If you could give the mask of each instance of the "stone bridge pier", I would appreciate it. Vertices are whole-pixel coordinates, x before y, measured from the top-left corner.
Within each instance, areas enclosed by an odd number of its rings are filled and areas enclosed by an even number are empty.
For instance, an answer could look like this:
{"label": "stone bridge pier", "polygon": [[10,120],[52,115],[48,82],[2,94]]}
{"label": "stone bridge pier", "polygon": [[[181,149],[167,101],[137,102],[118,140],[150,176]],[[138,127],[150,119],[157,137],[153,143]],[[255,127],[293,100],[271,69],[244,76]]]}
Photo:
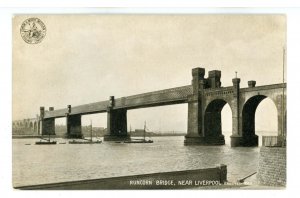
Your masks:
{"label": "stone bridge pier", "polygon": [[130,137],[127,132],[127,109],[124,108],[120,109],[114,109],[115,102],[114,97],[115,96],[111,96],[110,99],[109,105],[107,108],[107,133],[104,137],[104,140],[107,141],[120,141],[130,139]]}
{"label": "stone bridge pier", "polygon": [[67,137],[70,138],[83,138],[82,129],[81,118],[81,114],[71,115],[70,115],[72,111],[71,109],[71,105],[68,105],[68,112],[66,113],[66,117],[67,133]]}
{"label": "stone bridge pier", "polygon": [[[55,118],[44,118],[45,113],[45,109],[44,107],[40,107],[40,119],[41,125],[40,123],[41,131],[41,135],[55,135]],[[51,106],[49,109],[49,111],[53,111],[54,110]]]}

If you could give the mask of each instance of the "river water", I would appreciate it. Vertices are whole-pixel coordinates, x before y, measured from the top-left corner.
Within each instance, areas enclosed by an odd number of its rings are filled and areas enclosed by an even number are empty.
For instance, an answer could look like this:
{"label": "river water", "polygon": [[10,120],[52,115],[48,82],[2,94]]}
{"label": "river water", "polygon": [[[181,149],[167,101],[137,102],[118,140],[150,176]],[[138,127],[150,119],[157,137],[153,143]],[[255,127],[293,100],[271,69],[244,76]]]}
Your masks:
{"label": "river water", "polygon": [[[166,136],[164,137],[153,137],[154,144],[123,144],[104,142],[101,144],[68,144],[46,145],[36,145],[34,144],[37,139],[13,139],[13,185],[18,186],[80,180],[101,178],[130,175],[173,171],[214,167],[223,164],[227,165],[228,175],[228,181],[233,182],[257,171],[259,152],[259,147],[250,147],[252,148],[241,147],[231,148],[230,145],[218,146],[183,146],[184,136]],[[256,183],[256,177],[252,175],[247,181],[254,184]],[[57,142],[66,142],[66,140],[57,138]],[[226,142],[230,142],[227,138]]]}

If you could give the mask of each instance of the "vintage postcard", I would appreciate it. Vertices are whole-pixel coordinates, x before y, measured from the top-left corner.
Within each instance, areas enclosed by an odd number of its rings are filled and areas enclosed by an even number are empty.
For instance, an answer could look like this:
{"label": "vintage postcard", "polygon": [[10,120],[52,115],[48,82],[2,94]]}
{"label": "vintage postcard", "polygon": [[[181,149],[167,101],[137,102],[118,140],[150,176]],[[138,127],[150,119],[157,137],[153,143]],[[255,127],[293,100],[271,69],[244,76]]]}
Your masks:
{"label": "vintage postcard", "polygon": [[16,14],[12,17],[13,65],[13,115],[12,126],[13,188],[22,190],[33,189],[99,190],[107,189],[284,189],[286,185],[286,86],[286,16],[282,14],[121,14],[55,14]]}

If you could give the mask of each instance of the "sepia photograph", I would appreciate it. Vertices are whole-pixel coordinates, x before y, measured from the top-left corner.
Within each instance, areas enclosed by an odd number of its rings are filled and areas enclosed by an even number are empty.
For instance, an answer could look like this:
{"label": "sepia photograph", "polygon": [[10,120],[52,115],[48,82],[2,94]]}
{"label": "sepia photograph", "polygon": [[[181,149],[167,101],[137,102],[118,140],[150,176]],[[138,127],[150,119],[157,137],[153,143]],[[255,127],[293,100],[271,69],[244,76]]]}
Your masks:
{"label": "sepia photograph", "polygon": [[16,13],[11,17],[12,23],[12,184],[14,190],[90,190],[191,189],[195,190],[218,189],[240,190],[273,189],[285,190],[288,182],[286,178],[287,116],[287,15],[278,13],[266,14],[61,14],[30,14]]}

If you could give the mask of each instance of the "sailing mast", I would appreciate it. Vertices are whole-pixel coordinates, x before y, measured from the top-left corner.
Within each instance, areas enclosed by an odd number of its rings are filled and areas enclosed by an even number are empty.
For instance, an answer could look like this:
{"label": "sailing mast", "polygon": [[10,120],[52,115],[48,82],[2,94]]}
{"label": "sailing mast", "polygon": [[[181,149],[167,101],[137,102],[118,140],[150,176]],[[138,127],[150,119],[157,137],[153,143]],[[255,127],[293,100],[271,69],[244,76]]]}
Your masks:
{"label": "sailing mast", "polygon": [[145,142],[145,138],[146,128],[146,120],[144,123],[144,132],[143,137],[144,135],[144,140]]}
{"label": "sailing mast", "polygon": [[92,143],[92,134],[93,136],[92,131],[92,120],[90,120],[91,125],[89,126],[91,126],[90,130],[91,132],[90,137],[91,135],[91,140],[90,140]]}
{"label": "sailing mast", "polygon": [[131,137],[131,132],[132,128],[131,127],[131,123],[130,126],[130,130],[129,133]]}
{"label": "sailing mast", "polygon": [[[286,136],[285,138],[286,135],[284,129],[285,131],[284,120],[285,114],[284,110],[285,110],[284,104],[284,100],[285,96],[284,87],[283,88],[282,92],[283,90],[282,103],[282,136],[283,136],[285,140]],[[283,48],[283,77],[282,75],[283,85],[284,83],[284,78],[285,62],[285,54],[286,52],[284,46]]]}

